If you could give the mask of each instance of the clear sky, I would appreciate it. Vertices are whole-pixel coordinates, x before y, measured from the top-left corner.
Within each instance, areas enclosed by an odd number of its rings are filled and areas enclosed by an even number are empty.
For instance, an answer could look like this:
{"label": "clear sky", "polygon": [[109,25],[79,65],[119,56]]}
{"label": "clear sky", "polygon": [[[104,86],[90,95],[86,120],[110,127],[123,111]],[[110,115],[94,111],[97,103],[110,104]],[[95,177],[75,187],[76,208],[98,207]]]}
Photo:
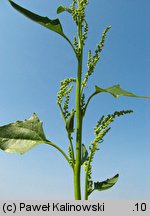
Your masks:
{"label": "clear sky", "polygon": [[[44,123],[44,127],[47,138],[56,143],[67,151],[68,144],[62,118],[61,117],[56,102],[56,97],[59,87],[59,83],[63,78],[75,76],[76,72],[77,63],[70,47],[65,40],[58,35],[39,25],[27,19],[12,8],[6,0],[0,0],[0,102],[0,126],[18,120],[23,120],[30,117],[34,111]],[[86,65],[87,50],[91,49],[95,50],[95,45],[99,42],[102,32],[110,24],[112,28],[108,34],[104,49],[102,53],[100,61],[96,68],[95,73],[88,84],[87,92],[87,96],[94,91],[94,85],[98,85],[105,88],[115,84],[119,84],[125,89],[140,95],[150,95],[150,9],[150,0],[89,0],[89,4],[86,12],[89,25],[89,35],[85,49],[85,60],[84,65]],[[84,122],[83,141],[87,146],[93,139],[93,128],[101,115],[112,113],[116,110],[129,109],[133,109],[135,113],[118,118],[112,125],[112,129],[98,151],[93,164],[93,181],[102,181],[113,176],[119,172],[120,178],[117,184],[110,190],[102,192],[94,192],[90,199],[150,199],[150,173],[149,169],[150,159],[150,101],[142,99],[128,98],[123,97],[118,99],[113,98],[111,95],[101,94],[94,98],[87,111],[87,115]],[[72,172],[65,160],[58,152],[48,146],[41,144],[22,156],[0,152],[0,199],[73,199],[73,189]],[[46,1],[40,0],[16,0],[17,3],[39,14],[53,19],[57,17],[56,10],[59,5],[66,5],[70,4],[71,0]],[[69,14],[64,13],[59,16],[63,26],[64,31],[68,37],[72,39],[75,31],[73,23]]]}

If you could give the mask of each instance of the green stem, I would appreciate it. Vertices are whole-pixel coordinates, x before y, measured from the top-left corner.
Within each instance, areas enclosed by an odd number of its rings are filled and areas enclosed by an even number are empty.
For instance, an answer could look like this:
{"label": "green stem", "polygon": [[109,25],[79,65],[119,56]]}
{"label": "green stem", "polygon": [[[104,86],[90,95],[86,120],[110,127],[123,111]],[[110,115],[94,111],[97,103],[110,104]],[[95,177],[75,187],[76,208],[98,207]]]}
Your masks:
{"label": "green stem", "polygon": [[84,199],[87,200],[88,200],[88,177],[86,172],[85,179],[85,195]]}
{"label": "green stem", "polygon": [[71,135],[72,134],[68,133],[68,137],[70,144],[72,155],[73,164],[73,168],[74,170],[75,159],[74,154],[74,150],[72,140]]}
{"label": "green stem", "polygon": [[99,93],[95,92],[88,98],[88,99],[84,109],[83,117],[85,114],[90,101],[93,97],[94,96]]}
{"label": "green stem", "polygon": [[[81,187],[80,183],[81,167],[81,153],[82,135],[82,124],[81,105],[81,89],[82,71],[82,64],[83,54],[82,35],[82,22],[79,16],[78,20],[79,19],[77,27],[78,27],[78,53],[78,67],[76,83],[76,161],[74,169],[74,188],[75,200],[81,200]],[[78,6],[80,9],[80,0],[78,0]]]}
{"label": "green stem", "polygon": [[81,70],[82,66],[81,59],[78,63],[78,78],[76,84],[76,160],[74,172],[74,180],[75,198],[76,200],[80,200],[81,198],[80,178],[81,164],[81,152],[82,134],[82,121],[81,110],[80,101],[81,97],[80,96],[81,78]]}
{"label": "green stem", "polygon": [[89,183],[88,180],[89,171],[91,164],[92,156],[92,152],[89,157],[88,163],[85,176],[85,200],[88,200],[88,195],[89,197],[88,190]]}
{"label": "green stem", "polygon": [[78,58],[78,56],[75,48],[68,37],[66,35],[62,35],[68,42],[71,46],[77,58]]}
{"label": "green stem", "polygon": [[70,163],[68,162],[70,162],[68,157],[62,149],[55,144],[48,140],[44,143],[50,145],[57,149],[65,158],[69,164],[70,166]]}
{"label": "green stem", "polygon": [[[73,163],[73,167],[74,169],[74,164],[75,160],[74,155],[74,150],[72,142],[71,136],[70,132],[69,134],[67,130],[68,137],[68,141],[69,140],[72,154]],[[61,104],[58,104],[61,112],[61,114],[65,124],[66,124],[66,119],[62,108]]]}
{"label": "green stem", "polygon": [[58,104],[59,108],[60,108],[61,114],[65,124],[66,124],[66,119],[62,108],[61,104]]}

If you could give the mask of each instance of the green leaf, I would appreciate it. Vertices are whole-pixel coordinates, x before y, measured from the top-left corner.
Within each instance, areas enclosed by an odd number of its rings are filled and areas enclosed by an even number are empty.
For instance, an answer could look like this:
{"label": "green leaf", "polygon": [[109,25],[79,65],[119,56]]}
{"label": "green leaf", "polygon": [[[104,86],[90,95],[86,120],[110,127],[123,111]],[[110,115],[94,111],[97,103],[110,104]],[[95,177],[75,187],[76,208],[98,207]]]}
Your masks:
{"label": "green leaf", "polygon": [[119,174],[118,174],[113,177],[102,182],[95,182],[94,185],[94,190],[92,191],[96,190],[101,191],[109,189],[115,185],[118,180],[119,176]]}
{"label": "green leaf", "polygon": [[88,156],[88,152],[84,144],[82,144],[81,153],[81,164],[83,164],[86,160],[87,162]]}
{"label": "green leaf", "polygon": [[72,10],[69,8],[63,6],[59,6],[57,9],[57,14],[59,14],[63,12],[67,12],[72,13]]}
{"label": "green leaf", "polygon": [[122,89],[120,86],[121,85],[115,85],[113,86],[112,86],[108,88],[104,89],[100,87],[96,86],[95,85],[96,92],[95,92],[96,94],[104,92],[108,93],[112,95],[116,98],[119,98],[121,96],[133,97],[140,98],[150,99],[150,97],[146,96],[141,96],[135,95],[135,94]]}
{"label": "green leaf", "polygon": [[12,1],[10,0],[8,0],[13,7],[18,11],[30,19],[47,28],[63,36],[64,38],[64,35],[62,27],[60,22],[59,19],[56,19],[52,20],[47,17],[44,17],[34,13],[18,5]]}
{"label": "green leaf", "polygon": [[66,123],[66,128],[69,133],[75,132],[74,131],[74,116],[75,112],[76,111],[72,110],[68,119]]}
{"label": "green leaf", "polygon": [[38,118],[36,114],[34,113],[31,118],[28,119],[23,121],[18,121],[14,123],[11,123],[7,125],[3,126],[0,127],[0,149],[5,151],[9,153],[16,153],[23,154],[35,146],[46,141],[46,138],[42,127],[42,123]]}

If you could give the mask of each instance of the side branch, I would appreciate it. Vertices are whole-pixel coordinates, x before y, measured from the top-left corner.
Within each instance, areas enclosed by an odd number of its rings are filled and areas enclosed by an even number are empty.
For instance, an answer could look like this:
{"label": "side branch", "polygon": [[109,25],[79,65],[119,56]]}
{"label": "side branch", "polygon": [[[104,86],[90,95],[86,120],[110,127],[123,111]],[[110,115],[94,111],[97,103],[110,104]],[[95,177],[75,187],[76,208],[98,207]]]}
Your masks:
{"label": "side branch", "polygon": [[70,133],[68,133],[68,137],[70,144],[70,146],[72,154],[73,167],[74,169],[75,160],[74,149],[72,141],[72,138]]}
{"label": "side branch", "polygon": [[44,143],[50,145],[57,149],[65,158],[69,164],[70,166],[70,163],[68,162],[70,162],[68,157],[64,151],[59,147],[55,144],[48,140]]}
{"label": "side branch", "polygon": [[93,97],[97,94],[98,94],[98,92],[94,92],[88,99],[84,109],[83,116],[85,116],[86,111],[89,104],[89,103]]}
{"label": "side branch", "polygon": [[65,124],[66,124],[66,119],[62,108],[61,104],[58,104],[58,105],[60,109],[61,114]]}
{"label": "side branch", "polygon": [[66,39],[71,46],[75,54],[77,59],[78,59],[78,55],[75,48],[70,40],[67,36],[63,34],[62,36]]}

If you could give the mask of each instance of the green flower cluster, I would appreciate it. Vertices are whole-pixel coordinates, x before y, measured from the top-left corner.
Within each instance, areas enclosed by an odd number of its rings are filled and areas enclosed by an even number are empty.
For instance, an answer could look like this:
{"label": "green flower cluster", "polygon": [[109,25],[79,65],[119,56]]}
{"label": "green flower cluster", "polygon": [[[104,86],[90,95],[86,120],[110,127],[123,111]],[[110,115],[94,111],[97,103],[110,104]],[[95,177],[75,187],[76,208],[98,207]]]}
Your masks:
{"label": "green flower cluster", "polygon": [[[85,44],[85,40],[87,39],[88,29],[88,23],[86,22],[85,15],[85,9],[88,3],[88,0],[81,0],[80,3],[80,7],[77,7],[77,1],[75,0],[73,0],[73,3],[72,3],[70,8],[72,12],[71,12],[73,20],[74,20],[77,25],[78,25],[80,22],[83,29],[83,31],[81,41],[84,46]],[[74,37],[74,44],[76,52],[79,53],[78,46],[78,42],[76,37]]]}
{"label": "green flower cluster", "polygon": [[[60,89],[58,93],[57,94],[57,103],[61,108],[64,115],[66,119],[68,118],[70,114],[68,110],[69,103],[70,97],[70,93],[73,87],[74,86],[69,84],[72,82],[76,82],[76,79],[74,78],[68,78],[64,79],[63,81],[61,81],[60,85]],[[63,104],[63,109],[62,106],[62,102]],[[64,98],[64,102],[63,100]]]}
{"label": "green flower cluster", "polygon": [[115,118],[121,116],[125,114],[128,114],[134,111],[130,110],[123,110],[121,111],[117,112],[119,111],[117,111],[112,114],[111,114],[107,116],[106,117],[102,116],[96,125],[94,129],[95,137],[94,141],[91,143],[94,147],[96,145],[97,147],[97,143],[101,143],[103,140],[103,138],[111,128],[110,127],[108,128],[109,125],[113,122]]}
{"label": "green flower cluster", "polygon": [[69,145],[68,149],[69,163],[72,168],[73,166],[73,156],[71,146]]}
{"label": "green flower cluster", "polygon": [[86,20],[84,18],[83,23],[82,25],[84,30],[83,32],[82,39],[82,44],[85,45],[85,40],[87,39],[88,31],[88,24]]}
{"label": "green flower cluster", "polygon": [[67,78],[63,80],[62,80],[60,84],[60,89],[58,93],[57,94],[57,104],[62,104],[63,98],[64,97],[66,97],[71,91],[73,87],[72,84],[68,89],[69,84],[72,82],[76,82],[76,79],[74,78]]}
{"label": "green flower cluster", "polygon": [[91,162],[89,162],[90,160],[90,156],[86,162],[85,160],[84,166],[84,170],[86,174],[87,178],[87,189],[88,195],[90,195],[93,189],[92,173],[92,169]]}
{"label": "green flower cluster", "polygon": [[86,87],[86,84],[88,80],[89,76],[91,76],[93,73],[96,65],[100,58],[99,54],[102,50],[103,49],[105,40],[107,33],[111,27],[112,26],[109,26],[103,31],[101,40],[99,44],[98,43],[97,47],[95,51],[95,53],[93,56],[91,50],[89,50],[88,55],[87,67],[88,69],[87,74],[86,72],[85,77],[82,83],[83,87]]}
{"label": "green flower cluster", "polygon": [[81,108],[82,114],[84,114],[85,108],[85,95],[84,92],[81,96]]}
{"label": "green flower cluster", "polygon": [[93,182],[91,177],[92,171],[91,172],[92,168],[91,163],[92,162],[96,151],[100,149],[98,147],[99,143],[103,142],[103,138],[111,128],[109,127],[108,126],[113,122],[116,117],[119,117],[125,114],[128,114],[134,112],[131,110],[123,110],[121,111],[117,111],[112,114],[109,115],[105,117],[106,116],[102,116],[96,125],[94,129],[95,138],[94,140],[89,147],[90,153],[87,160],[85,161],[84,165],[84,169],[86,173],[87,177],[88,190],[88,194],[92,194],[91,193],[93,189]]}
{"label": "green flower cluster", "polygon": [[72,4],[71,5],[72,15],[73,19],[78,26],[78,23],[82,23],[85,18],[85,9],[88,3],[88,0],[81,0],[80,3],[80,7],[77,7],[77,0],[73,0]]}

